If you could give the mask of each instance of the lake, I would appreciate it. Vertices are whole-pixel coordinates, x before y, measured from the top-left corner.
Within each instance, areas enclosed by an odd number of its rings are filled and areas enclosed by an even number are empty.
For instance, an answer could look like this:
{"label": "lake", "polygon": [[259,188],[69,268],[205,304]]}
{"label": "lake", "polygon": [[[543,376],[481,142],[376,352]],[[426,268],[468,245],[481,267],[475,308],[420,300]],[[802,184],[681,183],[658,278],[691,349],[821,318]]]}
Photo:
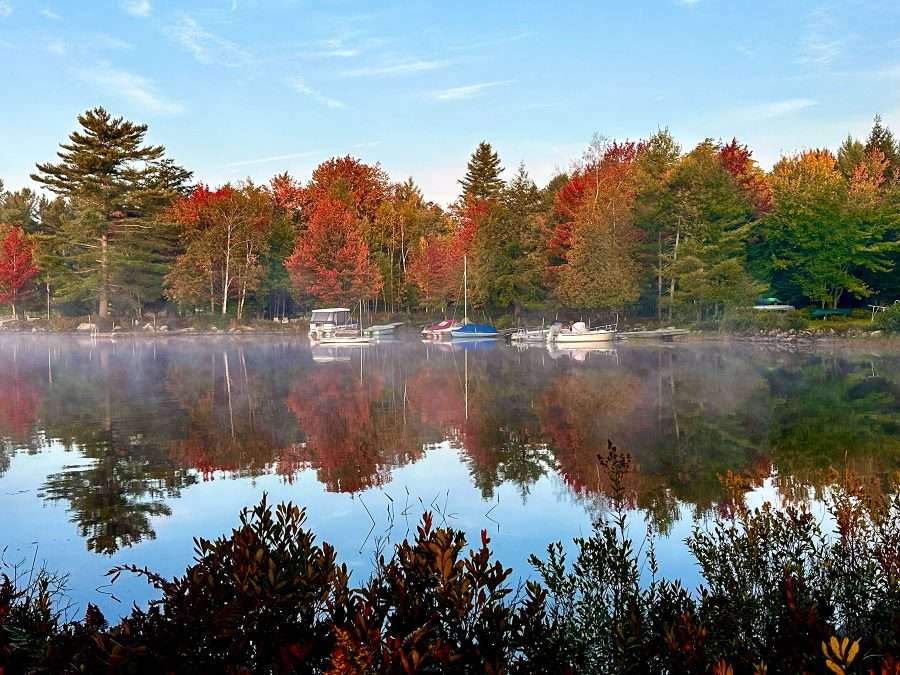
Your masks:
{"label": "lake", "polygon": [[875,347],[805,349],[714,342],[628,343],[597,351],[520,349],[501,343],[425,344],[411,333],[396,341],[351,348],[310,348],[305,338],[273,336],[92,340],[67,336],[0,336],[0,544],[6,564],[35,561],[70,575],[69,594],[78,606],[92,600],[111,616],[157,595],[141,581],[124,576],[112,587],[103,574],[116,563],[135,563],[169,576],[181,573],[192,558],[193,536],[213,537],[230,531],[241,508],[256,503],[263,493],[308,507],[308,523],[319,537],[334,544],[361,584],[376,552],[412,532],[423,510],[433,511],[436,522],[465,530],[473,542],[481,529],[487,529],[497,556],[521,578],[529,576],[528,554],[542,552],[550,542],[589,534],[592,520],[605,511],[604,479],[596,458],[609,439],[632,455],[637,469],[630,476],[633,533],[641,537],[649,525],[661,536],[656,548],[662,573],[695,585],[699,578],[682,542],[694,526],[727,506],[728,495],[718,477],[731,470],[746,478],[751,503],[814,500],[829,483],[832,468],[848,467],[882,487],[900,464],[900,355]]}

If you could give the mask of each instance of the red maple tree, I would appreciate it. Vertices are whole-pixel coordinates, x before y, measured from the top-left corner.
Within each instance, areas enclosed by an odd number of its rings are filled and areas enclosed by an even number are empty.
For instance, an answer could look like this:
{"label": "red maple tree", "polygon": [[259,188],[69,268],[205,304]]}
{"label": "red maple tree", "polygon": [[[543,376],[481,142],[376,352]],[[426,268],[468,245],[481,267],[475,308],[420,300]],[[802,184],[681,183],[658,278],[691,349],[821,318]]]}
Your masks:
{"label": "red maple tree", "polygon": [[305,232],[297,239],[294,250],[284,263],[294,284],[299,288],[326,303],[351,303],[357,300],[376,297],[382,288],[383,282],[377,266],[369,257],[369,252],[354,215],[342,201],[329,197],[322,197],[317,202]]}
{"label": "red maple tree", "polygon": [[577,219],[585,204],[604,195],[615,194],[629,201],[633,196],[634,189],[630,182],[634,161],[643,146],[631,141],[621,142],[613,142],[604,148],[602,154],[594,157],[574,173],[556,194],[554,201],[554,212],[558,222],[550,233],[547,248],[550,257],[565,262],[572,244]]}
{"label": "red maple tree", "polygon": [[322,163],[314,170],[304,195],[304,209],[311,217],[322,200],[334,200],[342,202],[355,217],[370,222],[374,221],[378,207],[388,196],[390,186],[388,176],[379,165],[368,165],[350,156],[332,158]]}
{"label": "red maple tree", "polygon": [[284,211],[294,216],[299,214],[304,202],[304,190],[301,184],[292,177],[286,172],[274,176],[269,183],[268,189],[275,207]]}
{"label": "red maple tree", "polygon": [[750,201],[755,215],[760,215],[768,211],[771,207],[772,193],[764,173],[752,158],[752,153],[747,146],[739,143],[735,137],[730,143],[720,146],[719,155],[723,168],[731,174],[742,191]]}
{"label": "red maple tree", "polygon": [[10,227],[0,243],[0,302],[5,302],[11,305],[13,315],[17,317],[16,302],[20,295],[25,284],[39,271],[33,260],[33,248],[23,231],[15,227]]}
{"label": "red maple tree", "polygon": [[204,227],[204,222],[207,217],[209,206],[216,201],[227,197],[234,189],[227,185],[212,191],[208,186],[201,183],[188,196],[177,199],[170,208],[170,215],[178,224],[189,227]]}

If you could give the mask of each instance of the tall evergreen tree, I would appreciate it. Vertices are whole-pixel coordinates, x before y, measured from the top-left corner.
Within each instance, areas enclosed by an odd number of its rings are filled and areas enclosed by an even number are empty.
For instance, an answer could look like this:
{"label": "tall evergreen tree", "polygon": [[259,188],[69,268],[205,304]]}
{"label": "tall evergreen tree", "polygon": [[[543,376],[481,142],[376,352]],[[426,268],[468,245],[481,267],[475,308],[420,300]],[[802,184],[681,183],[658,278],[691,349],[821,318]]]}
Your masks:
{"label": "tall evergreen tree", "polygon": [[66,264],[72,273],[64,276],[61,292],[65,297],[96,300],[99,317],[109,317],[111,300],[114,295],[138,306],[150,296],[159,297],[163,277],[174,240],[172,228],[160,216],[173,197],[183,190],[191,174],[166,158],[164,146],[144,145],[147,126],[113,116],[99,106],[77,117],[81,129],[70,134],[69,142],[60,145],[59,163],[38,164],[32,179],[64,198],[73,213],[62,222],[55,241],[65,249]]}
{"label": "tall evergreen tree", "polygon": [[873,126],[866,144],[865,149],[867,153],[876,150],[880,151],[884,156],[888,163],[885,173],[885,178],[900,167],[900,148],[893,134],[889,128],[884,125],[880,115],[876,115],[874,119]]}
{"label": "tall evergreen tree", "polygon": [[478,200],[494,199],[500,196],[504,187],[504,183],[500,176],[503,170],[498,154],[494,151],[489,143],[482,141],[473,153],[468,163],[465,177],[459,181],[463,189],[462,198],[472,198]]}
{"label": "tall evergreen tree", "polygon": [[867,153],[866,145],[850,135],[848,135],[839,148],[837,154],[837,162],[841,172],[845,177],[850,178],[859,164],[864,161]]}
{"label": "tall evergreen tree", "polygon": [[470,276],[471,296],[475,302],[487,305],[492,308],[513,308],[517,313],[523,307],[535,306],[542,301],[544,294],[542,279],[544,271],[542,222],[537,216],[541,203],[541,194],[521,163],[515,175],[503,191],[499,201],[490,205],[477,224],[470,254]]}

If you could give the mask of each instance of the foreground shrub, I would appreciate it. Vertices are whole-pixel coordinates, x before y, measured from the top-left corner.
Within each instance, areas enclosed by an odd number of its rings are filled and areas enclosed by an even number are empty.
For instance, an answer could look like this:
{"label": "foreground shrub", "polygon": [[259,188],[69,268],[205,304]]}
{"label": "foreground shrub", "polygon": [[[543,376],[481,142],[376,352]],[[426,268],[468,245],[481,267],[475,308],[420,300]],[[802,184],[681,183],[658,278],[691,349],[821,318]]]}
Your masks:
{"label": "foreground shrub", "polygon": [[883,312],[879,312],[875,318],[875,324],[879,329],[891,332],[900,332],[900,302],[890,306]]}
{"label": "foreground shrub", "polygon": [[628,535],[630,458],[611,444],[599,460],[608,477],[608,512],[597,521],[590,537],[576,540],[577,553],[570,565],[560,544],[550,545],[545,559],[531,558],[543,584],[509,585],[511,570],[493,560],[486,533],[471,551],[462,532],[435,527],[426,513],[413,539],[397,544],[390,557],[378,556],[373,574],[362,587],[351,588],[346,567],[337,564],[335,551],[304,528],[305,511],[287,503],[272,509],[265,501],[241,514],[239,527],[228,537],[196,541],[196,559],[182,577],[168,581],[145,569],[122,567],[110,573],[138,573],[160,590],[161,598],[110,627],[97,608],[89,605],[84,620],[66,623],[53,608],[54,587],[48,575],[4,577],[0,590],[0,673],[380,673],[763,673],[900,673],[900,497],[874,494],[844,475],[826,495],[830,518],[826,526],[804,506],[750,510],[743,506],[744,481],[730,474],[723,479],[730,493],[708,525],[697,524],[687,543],[704,579],[695,593],[658,576],[652,532],[636,547]]}
{"label": "foreground shrub", "polygon": [[727,313],[721,324],[722,330],[738,333],[745,332],[755,332],[761,330],[801,330],[807,328],[807,321],[803,314],[796,310],[786,312],[766,310],[756,310],[752,308],[735,308]]}

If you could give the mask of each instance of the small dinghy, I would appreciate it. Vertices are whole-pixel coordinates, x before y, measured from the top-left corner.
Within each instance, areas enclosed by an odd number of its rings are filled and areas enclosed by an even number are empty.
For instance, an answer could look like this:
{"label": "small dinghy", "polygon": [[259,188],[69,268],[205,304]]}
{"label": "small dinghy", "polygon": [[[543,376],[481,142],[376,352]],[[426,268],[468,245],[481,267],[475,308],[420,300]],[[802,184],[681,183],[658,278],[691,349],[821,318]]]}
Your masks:
{"label": "small dinghy", "polygon": [[514,342],[533,342],[542,343],[546,341],[550,329],[532,329],[520,328],[509,337]]}
{"label": "small dinghy", "polygon": [[374,337],[381,337],[393,335],[397,328],[402,325],[402,322],[393,322],[393,323],[374,325],[365,328],[363,332],[365,336]]}

